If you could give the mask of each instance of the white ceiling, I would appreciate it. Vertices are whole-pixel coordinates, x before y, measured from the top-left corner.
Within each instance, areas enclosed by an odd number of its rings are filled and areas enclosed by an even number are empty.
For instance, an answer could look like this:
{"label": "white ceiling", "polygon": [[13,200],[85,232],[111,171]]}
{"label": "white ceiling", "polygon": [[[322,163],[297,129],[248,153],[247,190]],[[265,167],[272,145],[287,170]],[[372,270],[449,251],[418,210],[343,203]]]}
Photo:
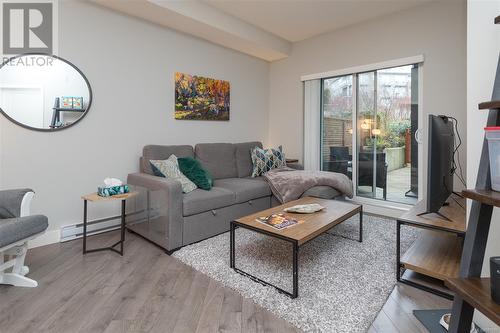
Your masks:
{"label": "white ceiling", "polygon": [[285,58],[290,54],[292,46],[290,42],[222,11],[202,1],[184,0],[180,1],[166,0],[86,0],[112,10],[143,19],[153,23],[204,39],[216,44],[229,48],[269,61],[273,61]]}
{"label": "white ceiling", "polygon": [[293,43],[327,32],[433,1],[458,1],[456,0],[174,0],[87,0],[116,11],[133,16],[198,37],[223,46],[269,61],[274,61],[285,58],[290,55]]}
{"label": "white ceiling", "polygon": [[200,0],[215,8],[291,42],[296,42],[327,32],[416,6],[434,0]]}

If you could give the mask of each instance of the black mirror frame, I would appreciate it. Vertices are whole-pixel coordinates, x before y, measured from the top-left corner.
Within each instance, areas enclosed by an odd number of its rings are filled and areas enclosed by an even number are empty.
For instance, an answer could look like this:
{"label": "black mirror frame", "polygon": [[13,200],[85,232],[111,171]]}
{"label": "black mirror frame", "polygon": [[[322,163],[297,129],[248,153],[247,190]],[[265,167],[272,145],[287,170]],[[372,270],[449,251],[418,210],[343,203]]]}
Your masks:
{"label": "black mirror frame", "polygon": [[85,111],[80,118],[79,118],[70,125],[57,128],[47,128],[49,129],[41,128],[37,128],[26,125],[19,122],[11,117],[0,107],[0,112],[9,120],[15,124],[26,129],[42,132],[54,132],[64,130],[72,127],[82,120],[87,114],[91,108],[93,99],[93,95],[92,90],[90,83],[87,78],[81,70],[72,63],[65,59],[54,55],[42,53],[25,53],[12,57],[5,61],[0,65],[0,71],[7,64],[13,60],[19,58],[26,56],[47,56],[64,62],[69,65],[77,71],[81,76],[84,80],[87,86],[89,93],[89,98],[88,105]]}

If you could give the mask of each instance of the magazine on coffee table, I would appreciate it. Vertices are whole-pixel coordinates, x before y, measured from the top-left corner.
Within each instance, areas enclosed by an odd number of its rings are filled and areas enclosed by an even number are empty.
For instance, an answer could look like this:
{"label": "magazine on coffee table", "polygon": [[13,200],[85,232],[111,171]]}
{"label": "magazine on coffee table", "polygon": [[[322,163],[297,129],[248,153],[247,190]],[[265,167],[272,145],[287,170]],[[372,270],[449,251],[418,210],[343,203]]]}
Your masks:
{"label": "magazine on coffee table", "polygon": [[298,220],[292,217],[282,213],[278,213],[280,214],[274,214],[264,217],[260,217],[256,219],[259,222],[267,225],[270,226],[275,229],[280,230],[299,224],[303,222],[303,220]]}

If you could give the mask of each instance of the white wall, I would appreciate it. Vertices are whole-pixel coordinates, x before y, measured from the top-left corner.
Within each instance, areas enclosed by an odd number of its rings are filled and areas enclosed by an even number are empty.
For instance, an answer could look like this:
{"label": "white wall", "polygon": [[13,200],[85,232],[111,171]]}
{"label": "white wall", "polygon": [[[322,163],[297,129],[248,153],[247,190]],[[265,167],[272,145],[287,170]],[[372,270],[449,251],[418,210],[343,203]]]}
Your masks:
{"label": "white wall", "polygon": [[[41,133],[25,130],[0,117],[0,188],[28,186],[37,190],[34,211],[47,214],[50,219],[50,230],[57,230],[62,225],[81,222],[81,194],[94,191],[105,176],[123,177],[138,169],[138,158],[144,144],[193,144],[200,142],[261,140],[273,145],[283,144],[288,157],[302,157],[303,108],[301,75],[343,68],[421,54],[425,54],[423,104],[424,112],[452,114],[460,120],[461,133],[465,139],[465,16],[465,4],[460,1],[433,3],[357,25],[294,44],[291,56],[287,59],[270,64],[175,31],[166,29],[83,2],[60,1],[60,55],[77,65],[87,76],[92,86],[94,95],[93,106],[83,121],[70,129],[55,133]],[[231,81],[231,122],[174,121],[173,116],[173,75],[175,71],[197,74]],[[112,215],[118,211],[92,206],[90,218]],[[461,155],[465,159],[465,144]]]}
{"label": "white wall", "polygon": [[[170,30],[119,14],[88,3],[60,1],[59,14],[59,55],[73,63],[83,71],[91,83],[94,95],[93,105],[86,117],[74,127],[56,133],[41,133],[20,128],[0,116],[0,140],[1,144],[0,167],[0,188],[32,187],[36,191],[33,212],[49,215],[49,230],[57,230],[63,225],[81,222],[83,205],[80,196],[94,191],[106,176],[112,176],[125,179],[128,173],[138,171],[138,159],[145,144],[195,144],[199,142],[240,142],[250,140],[267,140],[268,128],[268,84],[269,66],[267,62]],[[174,97],[173,78],[176,71],[228,80],[231,84],[231,120],[227,122],[195,121],[176,121],[173,117]],[[116,206],[110,211],[105,206],[91,205],[90,218],[109,216],[119,213]]]}
{"label": "white wall", "polygon": [[[484,129],[487,119],[488,111],[477,109],[478,103],[491,100],[494,80],[500,53],[500,25],[493,25],[494,16],[500,15],[500,0],[483,1],[473,0],[468,0],[467,13],[467,125],[468,129],[467,152],[467,184],[470,189],[475,186],[483,138]],[[483,268],[483,276],[489,276],[489,257],[500,254],[500,244],[499,240],[500,230],[500,210],[495,208]],[[500,327],[495,327],[491,322],[484,320],[481,315],[476,318],[483,328],[500,331]]]}
{"label": "white wall", "polygon": [[[303,158],[303,89],[300,80],[301,75],[330,71],[423,54],[425,58],[423,69],[423,102],[424,120],[427,124],[427,113],[453,115],[458,119],[462,138],[466,139],[466,110],[465,106],[466,78],[465,74],[466,58],[466,2],[457,0],[437,2],[420,6],[371,21],[349,27],[294,44],[291,55],[286,59],[272,63],[270,68],[270,125],[269,140],[272,145],[282,144],[289,157]],[[461,162],[465,170],[465,155],[466,148],[465,143],[461,149]],[[424,180],[427,173],[424,168]],[[423,157],[427,154],[425,148]],[[455,185],[460,185],[458,179]]]}

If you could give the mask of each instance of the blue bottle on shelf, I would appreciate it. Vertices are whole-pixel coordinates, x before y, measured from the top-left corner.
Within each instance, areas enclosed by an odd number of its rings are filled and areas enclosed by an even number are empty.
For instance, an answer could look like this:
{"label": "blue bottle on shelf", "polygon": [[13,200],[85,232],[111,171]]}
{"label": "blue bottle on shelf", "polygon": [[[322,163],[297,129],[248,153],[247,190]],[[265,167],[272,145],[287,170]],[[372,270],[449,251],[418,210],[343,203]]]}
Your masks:
{"label": "blue bottle on shelf", "polygon": [[491,257],[490,260],[490,264],[491,290],[491,296],[495,303],[500,304],[500,257],[496,256],[498,257]]}

